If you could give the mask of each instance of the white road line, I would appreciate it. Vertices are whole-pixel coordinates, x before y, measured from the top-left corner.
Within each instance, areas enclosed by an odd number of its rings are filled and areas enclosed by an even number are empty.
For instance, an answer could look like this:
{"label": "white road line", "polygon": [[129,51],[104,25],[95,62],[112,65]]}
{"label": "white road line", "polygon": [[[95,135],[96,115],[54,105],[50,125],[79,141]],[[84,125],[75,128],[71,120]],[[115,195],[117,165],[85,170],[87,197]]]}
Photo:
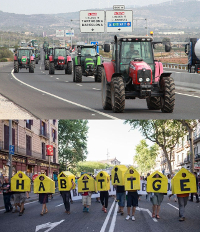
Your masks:
{"label": "white road line", "polygon": [[103,225],[100,231],[100,232],[104,232],[108,223],[110,216],[112,212],[113,208],[115,204],[115,201],[113,201],[113,204],[112,204],[110,209],[105,220]]}
{"label": "white road line", "polygon": [[[37,201],[33,201],[28,203],[23,204],[25,205],[31,204],[37,202],[38,202],[38,199]],[[5,211],[5,209],[1,209],[0,212],[3,211]]]}
{"label": "white road line", "polygon": [[16,77],[13,72],[14,72],[14,68],[11,73],[14,79],[23,84],[35,90],[46,94],[55,98],[63,101],[76,106],[87,110],[101,115],[114,120],[118,120],[120,119],[115,117],[104,113],[91,108],[68,100],[60,97],[56,95],[50,93],[37,88],[25,83],[25,82],[22,81],[17,78]]}
{"label": "white road line", "polygon": [[58,207],[63,205],[65,203],[61,203],[63,204],[60,204],[54,207]]}
{"label": "white road line", "polygon": [[100,91],[100,89],[94,88],[93,89],[93,90],[97,90]]}
{"label": "white road line", "polygon": [[60,78],[55,78],[58,79]]}
{"label": "white road line", "polygon": [[178,210],[180,209],[178,208],[173,205],[169,203],[166,203],[169,205],[173,207]]}
{"label": "white road line", "polygon": [[200,98],[200,96],[196,96],[194,95],[181,93],[175,92],[177,94],[187,96],[196,98]]}
{"label": "white road line", "polygon": [[76,85],[81,86],[82,86],[84,85],[78,84]]}
{"label": "white road line", "polygon": [[136,207],[136,210],[141,211],[146,211],[150,216],[154,222],[158,222],[156,218],[152,218],[152,214],[149,209],[142,208]]}
{"label": "white road line", "polygon": [[113,216],[109,230],[109,232],[113,232],[115,227],[116,220],[118,207],[118,204],[116,204],[116,205]]}

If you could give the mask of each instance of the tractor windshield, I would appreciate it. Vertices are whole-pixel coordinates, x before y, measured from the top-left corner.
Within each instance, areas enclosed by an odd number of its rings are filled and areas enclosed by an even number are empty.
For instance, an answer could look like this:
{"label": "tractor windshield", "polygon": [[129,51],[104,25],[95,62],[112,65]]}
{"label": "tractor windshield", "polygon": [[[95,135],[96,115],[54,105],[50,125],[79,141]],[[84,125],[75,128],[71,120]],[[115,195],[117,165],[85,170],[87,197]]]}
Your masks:
{"label": "tractor windshield", "polygon": [[152,48],[151,42],[129,42],[125,41],[127,42],[122,42],[120,54],[120,59],[121,57],[120,64],[120,69],[122,73],[126,73],[128,76],[130,60],[131,61],[134,60],[136,58],[141,59],[148,64],[151,68],[153,73],[154,73],[154,64]]}
{"label": "tractor windshield", "polygon": [[84,56],[95,56],[96,55],[96,51],[95,48],[91,47],[93,48],[83,47],[81,51],[81,55]]}
{"label": "tractor windshield", "polygon": [[29,56],[30,50],[26,49],[26,50],[19,49],[21,50],[18,50],[18,57],[21,58],[22,56],[26,56],[28,59],[30,55]]}
{"label": "tractor windshield", "polygon": [[55,49],[55,58],[59,58],[57,57],[60,56],[66,57],[66,49],[62,48],[64,49]]}

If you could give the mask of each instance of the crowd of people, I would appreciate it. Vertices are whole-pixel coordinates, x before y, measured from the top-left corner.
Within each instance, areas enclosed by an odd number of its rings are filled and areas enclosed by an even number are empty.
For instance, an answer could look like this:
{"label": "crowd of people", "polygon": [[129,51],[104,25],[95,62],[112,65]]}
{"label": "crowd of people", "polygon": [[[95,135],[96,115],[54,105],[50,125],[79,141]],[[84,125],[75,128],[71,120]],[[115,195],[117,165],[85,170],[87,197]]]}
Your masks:
{"label": "crowd of people", "polygon": [[[19,212],[19,216],[23,215],[25,209],[24,204],[27,197],[26,192],[11,192],[11,185],[8,178],[4,176],[4,180],[0,188],[3,192],[3,196],[5,208],[5,213],[12,212]],[[124,215],[125,202],[127,201],[127,211],[126,220],[132,219],[132,221],[135,221],[135,215],[136,207],[138,207],[139,195],[137,190],[125,191],[125,185],[114,185],[116,192],[116,199],[119,207],[117,213]],[[173,195],[174,199],[176,203],[178,200],[179,212],[179,221],[185,221],[185,208],[187,204],[188,200],[193,202],[193,196],[195,195],[197,204],[199,201],[199,195],[198,193],[199,185],[197,173],[194,173],[196,180],[197,192],[189,194],[190,193],[180,194],[175,195],[173,194],[168,194],[169,201]],[[164,198],[165,193],[147,192],[146,199],[147,201],[151,201],[152,205],[152,218],[160,219],[160,207],[162,202]],[[77,177],[75,181],[71,180],[71,188],[67,191],[60,191],[60,194],[62,197],[65,209],[65,213],[70,214],[70,202],[73,203],[71,193],[71,191],[77,183]],[[82,198],[83,212],[88,212],[91,205],[91,201],[92,191],[81,192]],[[48,199],[51,194],[45,193],[39,193],[39,201],[42,205],[42,210],[40,214],[42,216],[48,212],[47,207]],[[102,207],[102,212],[107,213],[109,195],[109,191],[100,191],[100,200]],[[167,177],[170,181],[173,176],[168,173]],[[12,196],[14,200],[14,204],[12,207],[11,200]],[[155,174],[155,178],[160,178],[159,174]],[[84,180],[88,179],[87,175],[83,176]],[[43,181],[44,177],[40,176],[39,180]],[[148,173],[146,178],[142,179],[145,181],[150,174]],[[22,174],[19,172],[19,178],[22,178]],[[185,177],[186,173],[182,173],[182,177]],[[133,170],[130,169],[130,174],[133,174]],[[66,177],[63,173],[60,177]],[[188,198],[190,194],[190,199]]]}

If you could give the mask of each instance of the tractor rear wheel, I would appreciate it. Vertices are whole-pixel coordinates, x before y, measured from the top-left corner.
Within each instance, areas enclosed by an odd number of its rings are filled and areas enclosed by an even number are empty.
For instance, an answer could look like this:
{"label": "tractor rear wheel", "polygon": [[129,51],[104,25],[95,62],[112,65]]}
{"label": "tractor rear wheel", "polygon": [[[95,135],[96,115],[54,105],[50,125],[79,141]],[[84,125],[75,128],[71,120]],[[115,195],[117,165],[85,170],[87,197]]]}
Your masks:
{"label": "tractor rear wheel", "polygon": [[103,68],[101,66],[97,66],[97,75],[95,75],[95,82],[101,82],[102,78],[102,72]]}
{"label": "tractor rear wheel", "polygon": [[19,71],[19,66],[17,61],[15,61],[14,64],[14,73],[18,73]]}
{"label": "tractor rear wheel", "polygon": [[124,84],[123,79],[122,77],[113,77],[111,81],[111,100],[112,108],[113,112],[118,113],[122,113],[124,111],[125,105],[125,88]]}
{"label": "tractor rear wheel", "polygon": [[162,93],[163,91],[163,96],[161,98],[161,111],[164,113],[172,113],[174,109],[175,101],[175,86],[173,78],[170,76],[166,77],[163,77],[160,82],[160,86]]}
{"label": "tractor rear wheel", "polygon": [[55,63],[51,62],[49,64],[49,74],[53,74],[52,75],[55,73],[55,69],[54,64]]}
{"label": "tractor rear wheel", "polygon": [[45,70],[49,70],[49,61],[47,60],[45,60]]}
{"label": "tractor rear wheel", "polygon": [[68,62],[67,65],[66,69],[65,70],[65,74],[72,74],[72,62]]}
{"label": "tractor rear wheel", "polygon": [[31,62],[29,68],[29,73],[34,73],[34,62]]}
{"label": "tractor rear wheel", "polygon": [[81,82],[82,82],[82,71],[81,66],[75,66],[75,82],[78,82],[76,83]]}
{"label": "tractor rear wheel", "polygon": [[102,101],[102,105],[104,110],[110,110],[112,109],[111,98],[111,88],[110,83],[107,82],[105,70],[102,67],[102,78],[101,85]]}
{"label": "tractor rear wheel", "polygon": [[75,63],[73,59],[73,82],[75,82]]}
{"label": "tractor rear wheel", "polygon": [[146,100],[148,109],[151,110],[160,110],[161,108],[161,102],[160,97],[148,97]]}

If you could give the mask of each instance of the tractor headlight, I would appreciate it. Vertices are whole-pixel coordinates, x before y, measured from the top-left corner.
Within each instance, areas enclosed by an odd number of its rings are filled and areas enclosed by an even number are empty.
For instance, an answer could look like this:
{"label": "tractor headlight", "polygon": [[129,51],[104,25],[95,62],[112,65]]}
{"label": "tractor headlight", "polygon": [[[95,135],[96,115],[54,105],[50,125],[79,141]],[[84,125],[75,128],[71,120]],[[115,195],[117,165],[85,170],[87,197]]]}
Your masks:
{"label": "tractor headlight", "polygon": [[149,82],[150,80],[150,78],[146,78],[146,82]]}
{"label": "tractor headlight", "polygon": [[143,80],[143,78],[139,78],[139,82],[142,82]]}

